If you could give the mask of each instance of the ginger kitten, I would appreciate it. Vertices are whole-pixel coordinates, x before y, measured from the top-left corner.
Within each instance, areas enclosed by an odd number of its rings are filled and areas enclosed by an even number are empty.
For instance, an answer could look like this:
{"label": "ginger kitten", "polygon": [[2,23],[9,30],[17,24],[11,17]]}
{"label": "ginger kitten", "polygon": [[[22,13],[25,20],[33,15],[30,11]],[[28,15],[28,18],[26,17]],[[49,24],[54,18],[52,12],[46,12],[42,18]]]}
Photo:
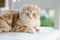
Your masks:
{"label": "ginger kitten", "polygon": [[26,7],[25,5],[19,14],[19,16],[16,23],[15,27],[15,31],[22,32],[35,33],[38,31],[40,31],[40,8],[38,6],[34,5],[26,5]]}

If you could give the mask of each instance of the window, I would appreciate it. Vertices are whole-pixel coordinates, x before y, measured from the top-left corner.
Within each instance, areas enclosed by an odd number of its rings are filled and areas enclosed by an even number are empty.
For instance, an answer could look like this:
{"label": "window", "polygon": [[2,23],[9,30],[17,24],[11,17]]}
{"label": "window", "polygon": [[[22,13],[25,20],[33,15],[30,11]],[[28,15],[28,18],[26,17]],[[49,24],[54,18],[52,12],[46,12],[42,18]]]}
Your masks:
{"label": "window", "polygon": [[9,0],[5,0],[5,3],[4,7],[1,8],[1,11],[9,10]]}
{"label": "window", "polygon": [[4,7],[5,5],[5,0],[0,0],[0,7]]}
{"label": "window", "polygon": [[41,19],[40,17],[41,22],[41,26],[48,27],[54,27],[54,18],[55,10],[53,9],[42,9],[41,12]]}

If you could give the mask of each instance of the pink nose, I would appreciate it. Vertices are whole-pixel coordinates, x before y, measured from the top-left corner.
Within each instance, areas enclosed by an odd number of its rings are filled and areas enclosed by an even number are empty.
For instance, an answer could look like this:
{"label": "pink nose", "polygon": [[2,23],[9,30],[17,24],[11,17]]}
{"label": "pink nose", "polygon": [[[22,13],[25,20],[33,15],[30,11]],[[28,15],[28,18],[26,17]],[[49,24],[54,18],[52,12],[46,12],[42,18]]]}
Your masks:
{"label": "pink nose", "polygon": [[31,16],[30,16],[29,15],[30,19],[34,18]]}

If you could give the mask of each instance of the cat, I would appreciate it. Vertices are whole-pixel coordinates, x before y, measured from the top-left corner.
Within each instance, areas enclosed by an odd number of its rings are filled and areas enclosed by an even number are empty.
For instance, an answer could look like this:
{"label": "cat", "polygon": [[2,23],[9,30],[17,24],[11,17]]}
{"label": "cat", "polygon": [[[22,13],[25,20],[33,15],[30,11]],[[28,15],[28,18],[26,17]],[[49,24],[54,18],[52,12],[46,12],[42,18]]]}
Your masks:
{"label": "cat", "polygon": [[22,9],[21,11],[6,11],[1,14],[3,15],[0,15],[0,32],[20,32],[33,33],[37,33],[35,32],[40,31],[40,8],[38,6],[30,4],[31,5],[25,5]]}
{"label": "cat", "polygon": [[12,31],[13,27],[13,26],[15,22],[14,20],[16,20],[16,17],[18,13],[17,11],[6,11],[2,12],[2,14],[0,16],[0,32],[8,32]]}
{"label": "cat", "polygon": [[33,33],[37,33],[35,32],[40,31],[40,8],[38,6],[30,4],[31,5],[27,5],[23,6],[22,10],[21,11],[18,15],[18,18],[14,28],[14,31],[21,32]]}

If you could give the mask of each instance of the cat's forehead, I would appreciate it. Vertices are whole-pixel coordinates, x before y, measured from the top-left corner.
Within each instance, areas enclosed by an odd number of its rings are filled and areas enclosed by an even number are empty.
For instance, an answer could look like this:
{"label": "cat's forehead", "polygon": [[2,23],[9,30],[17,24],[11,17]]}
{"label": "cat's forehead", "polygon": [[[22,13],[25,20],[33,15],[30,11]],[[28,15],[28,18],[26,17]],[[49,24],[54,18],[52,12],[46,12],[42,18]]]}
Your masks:
{"label": "cat's forehead", "polygon": [[23,8],[23,10],[38,10],[40,8],[38,6],[34,5],[25,5]]}
{"label": "cat's forehead", "polygon": [[40,12],[41,8],[36,5],[30,4],[28,5],[24,5],[22,11],[26,12],[24,13],[29,13],[29,14],[33,13],[37,13],[40,14]]}

